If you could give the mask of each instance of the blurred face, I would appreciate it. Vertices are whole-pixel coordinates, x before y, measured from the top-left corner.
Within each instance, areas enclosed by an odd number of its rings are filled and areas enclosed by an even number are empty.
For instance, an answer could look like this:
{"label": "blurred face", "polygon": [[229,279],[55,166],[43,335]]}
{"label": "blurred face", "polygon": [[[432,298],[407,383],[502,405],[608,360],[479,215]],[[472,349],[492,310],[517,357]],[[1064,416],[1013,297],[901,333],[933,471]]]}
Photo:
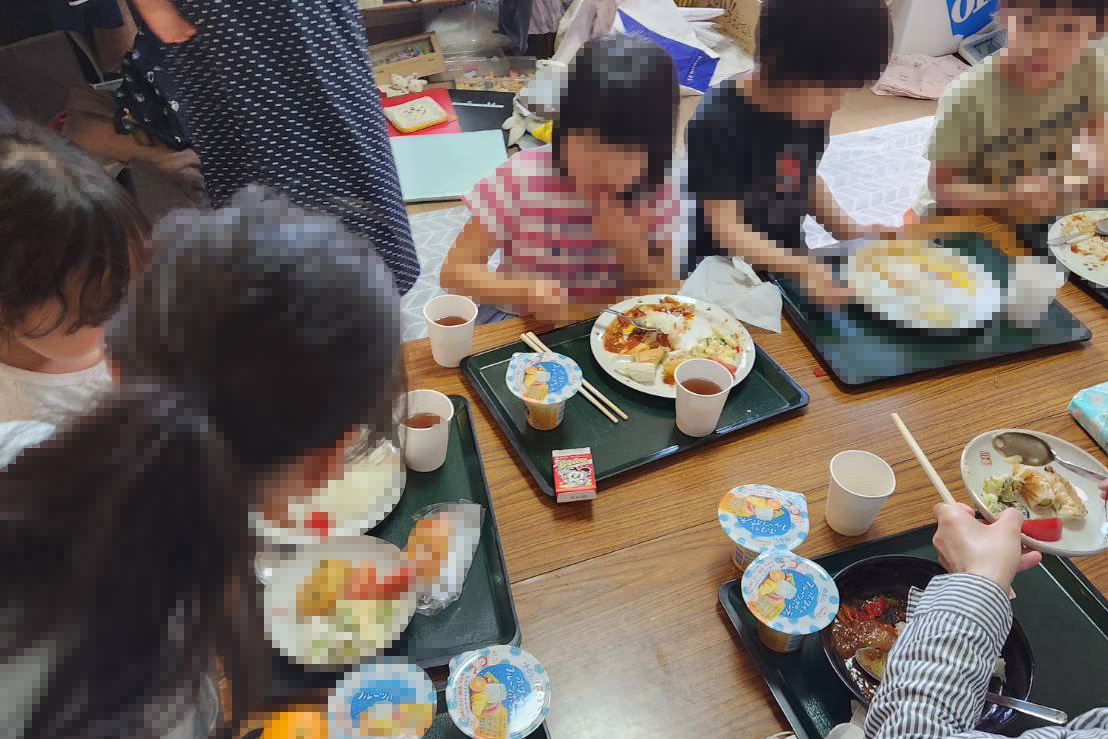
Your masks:
{"label": "blurred face", "polygon": [[1085,46],[1098,35],[1096,18],[1062,11],[1044,12],[1028,8],[1008,7],[998,17],[1008,35],[1007,49],[1003,52],[1027,89],[1048,89],[1061,81],[1068,70],[1078,61]]}
{"label": "blurred face", "polygon": [[648,161],[647,152],[636,147],[614,144],[590,132],[568,132],[562,144],[562,156],[569,174],[580,193],[593,200],[599,200],[625,192],[646,176]]}
{"label": "blurred face", "polygon": [[841,87],[826,87],[817,85],[810,87],[796,87],[791,95],[791,102],[790,107],[794,119],[815,122],[822,122],[829,121],[834,113],[838,111],[842,106],[845,95],[853,88]]}

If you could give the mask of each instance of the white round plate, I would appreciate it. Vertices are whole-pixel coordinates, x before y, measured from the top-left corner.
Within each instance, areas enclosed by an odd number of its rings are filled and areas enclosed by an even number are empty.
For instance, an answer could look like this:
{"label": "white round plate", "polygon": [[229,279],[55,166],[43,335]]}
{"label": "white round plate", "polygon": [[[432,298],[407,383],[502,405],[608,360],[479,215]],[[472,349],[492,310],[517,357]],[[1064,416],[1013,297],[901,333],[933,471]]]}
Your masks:
{"label": "white round plate", "polygon": [[[1059,457],[1097,472],[1108,475],[1108,469],[1095,457],[1069,442],[1054,436],[1030,429],[997,429],[978,436],[965,447],[961,459],[961,470],[963,481],[976,509],[990,522],[996,518],[981,501],[985,478],[1008,474],[1012,468],[992,446],[992,440],[996,435],[1011,431],[1020,431],[1040,437],[1050,445]],[[1023,535],[1024,544],[1036,550],[1061,556],[1078,556],[1094,554],[1108,548],[1108,517],[1105,510],[1105,501],[1101,498],[1095,481],[1065,469],[1058,465],[1053,465],[1053,470],[1070,482],[1083,498],[1089,513],[1082,519],[1063,521],[1062,537],[1056,542],[1043,542]],[[1045,517],[1034,513],[1033,517]]]}
{"label": "white round plate", "polygon": [[[697,310],[689,328],[682,337],[681,344],[677,349],[688,349],[700,339],[710,335],[714,324],[740,337],[742,345],[732,387],[742,382],[752,370],[756,357],[754,341],[742,323],[721,307],[693,298],[672,295],[656,294],[627,299],[610,307],[614,310],[625,313],[637,305],[656,303],[666,297],[695,306]],[[604,334],[608,327],[617,317],[610,313],[602,313],[595,321],[590,334],[590,344],[593,355],[604,371],[620,383],[635,390],[659,397],[676,399],[676,388],[662,382],[662,371],[659,365],[654,385],[643,385],[615,370],[616,365],[630,361],[627,357],[607,351],[603,344]]]}
{"label": "white round plate", "polygon": [[882,246],[882,242],[875,242],[851,253],[842,266],[842,280],[854,290],[862,304],[885,319],[908,328],[927,331],[945,331],[972,330],[980,327],[1004,307],[1004,293],[1000,285],[981,264],[955,251],[927,242],[924,247],[943,252],[973,277],[976,284],[975,294],[952,286],[940,288],[939,292],[941,304],[956,315],[951,321],[944,321],[925,318],[921,313],[919,302],[910,300],[896,288],[870,270],[858,270],[857,260],[868,251]]}
{"label": "white round plate", "polygon": [[[1075,274],[1102,287],[1108,287],[1108,261],[1102,261],[1073,252],[1070,245],[1049,246],[1052,254],[1062,265]],[[1067,228],[1077,215],[1096,221],[1108,217],[1108,210],[1088,210],[1066,216],[1053,223],[1047,235],[1050,240],[1063,237]],[[1094,236],[1092,240],[1099,239],[1108,253],[1108,236]],[[1078,246],[1088,246],[1087,240]]]}
{"label": "white round plate", "polygon": [[358,562],[370,561],[382,572],[387,574],[401,567],[404,563],[400,550],[391,543],[370,536],[354,536],[335,539],[301,548],[295,555],[274,567],[263,594],[265,626],[276,647],[288,658],[309,668],[332,669],[347,667],[379,654],[390,646],[406,628],[416,610],[418,596],[414,590],[394,601],[393,622],[386,628],[384,637],[381,642],[363,650],[354,658],[336,662],[314,655],[311,650],[312,630],[308,624],[298,622],[296,616],[296,599],[298,590],[323,560],[336,559]]}
{"label": "white round plate", "polygon": [[[290,504],[289,509],[293,520],[299,523],[295,528],[285,528],[271,522],[254,510],[250,515],[251,525],[255,533],[275,544],[310,545],[335,537],[358,536],[376,526],[392,512],[402,497],[406,481],[406,470],[402,451],[388,440],[379,445],[365,458],[349,465],[347,477],[331,484],[326,491],[319,493],[307,501]],[[334,523],[326,538],[304,525],[315,511],[326,513]]]}

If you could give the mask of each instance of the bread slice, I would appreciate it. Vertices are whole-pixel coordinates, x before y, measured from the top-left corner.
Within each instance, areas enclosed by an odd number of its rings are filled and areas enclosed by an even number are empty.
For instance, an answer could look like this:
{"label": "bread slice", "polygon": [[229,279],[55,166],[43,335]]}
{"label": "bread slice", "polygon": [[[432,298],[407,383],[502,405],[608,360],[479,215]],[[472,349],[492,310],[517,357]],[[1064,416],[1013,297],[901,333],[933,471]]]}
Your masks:
{"label": "bread slice", "polygon": [[448,116],[441,106],[430,96],[425,96],[408,101],[398,105],[385,107],[383,111],[387,119],[402,133],[410,133],[443,123],[449,120]]}

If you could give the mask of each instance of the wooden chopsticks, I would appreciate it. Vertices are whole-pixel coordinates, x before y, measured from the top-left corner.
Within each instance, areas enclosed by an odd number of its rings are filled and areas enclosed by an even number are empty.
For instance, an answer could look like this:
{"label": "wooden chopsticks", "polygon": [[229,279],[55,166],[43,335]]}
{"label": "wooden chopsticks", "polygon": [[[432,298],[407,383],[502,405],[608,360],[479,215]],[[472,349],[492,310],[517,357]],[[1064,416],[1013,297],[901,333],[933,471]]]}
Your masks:
{"label": "wooden chopsticks", "polygon": [[914,454],[921,467],[929,478],[933,486],[946,503],[955,504],[955,500],[910,432],[897,413],[892,413],[891,416],[902,436]]}
{"label": "wooden chopsticks", "polygon": [[[590,383],[582,378],[582,385],[579,392],[583,396],[614,423],[618,423],[620,419],[629,420],[629,418],[622,410],[599,391]],[[537,352],[544,353],[554,353],[532,332],[524,332],[520,337],[524,343]],[[619,416],[613,415],[609,408]]]}

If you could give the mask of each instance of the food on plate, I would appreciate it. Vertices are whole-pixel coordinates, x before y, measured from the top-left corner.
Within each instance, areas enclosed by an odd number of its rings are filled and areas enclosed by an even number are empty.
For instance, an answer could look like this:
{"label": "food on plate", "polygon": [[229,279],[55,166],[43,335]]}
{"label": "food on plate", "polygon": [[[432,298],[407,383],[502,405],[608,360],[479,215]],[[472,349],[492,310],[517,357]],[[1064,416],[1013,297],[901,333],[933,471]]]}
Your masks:
{"label": "food on plate", "polygon": [[1034,509],[1047,509],[1062,519],[1080,519],[1087,515],[1088,510],[1080,495],[1070,482],[1056,472],[1049,466],[1039,469],[1019,464],[1013,464],[1011,474],[986,478],[983,485],[982,503],[995,515],[1010,507],[1018,508],[1028,516]]}
{"label": "food on plate", "polygon": [[1062,519],[1055,517],[1039,518],[1025,520],[1021,527],[1021,532],[1025,535],[1036,540],[1048,542],[1060,540],[1063,528]]}
{"label": "food on plate", "polygon": [[734,375],[736,371],[739,356],[742,346],[738,336],[722,332],[719,327],[714,327],[711,335],[698,340],[689,350],[689,357],[711,359],[723,365]]}
{"label": "food on plate", "polygon": [[649,331],[634,327],[621,316],[616,316],[606,329],[603,340],[604,349],[616,354],[629,354],[638,347],[668,350],[675,348],[678,339],[687,330],[696,312],[695,305],[678,301],[670,297],[665,297],[656,303],[635,305],[624,313],[641,324],[659,330]]}
{"label": "food on plate", "polygon": [[896,242],[883,242],[858,251],[856,268],[876,275],[887,284],[908,293],[918,293],[922,296],[927,294],[921,290],[920,282],[934,282],[946,287],[962,290],[972,295],[976,294],[977,280],[966,268],[964,263],[951,252],[920,241],[900,241]]}
{"label": "food on plate", "polygon": [[[890,594],[878,594],[862,599],[855,599],[842,603],[831,627],[830,641],[835,654],[847,664],[849,672],[854,676],[856,684],[867,700],[871,700],[876,690],[875,685],[867,678],[860,679],[864,671],[852,668],[849,661],[853,657],[871,675],[880,680],[884,675],[889,654],[906,625],[907,603],[903,598]],[[1006,665],[1002,658],[996,658],[993,677],[1004,683]]]}
{"label": "food on plate", "polygon": [[616,365],[615,369],[622,374],[634,381],[643,384],[653,384],[656,378],[657,365],[654,363],[628,362],[623,362]]}
{"label": "food on plate", "polygon": [[412,585],[415,573],[409,568],[398,568],[383,574],[370,562],[355,563],[339,559],[325,559],[318,563],[309,577],[296,590],[296,622],[310,631],[312,657],[323,662],[338,664],[359,658],[367,651],[381,646],[393,622],[395,612],[403,609],[403,601]]}
{"label": "food on plate", "polygon": [[1108,237],[1100,234],[1096,231],[1096,225],[1099,220],[1108,217],[1108,211],[1078,213],[1070,216],[1063,220],[1061,230],[1061,236],[1065,237],[1080,234],[1090,235],[1090,237],[1068,247],[1072,253],[1087,258],[1085,262],[1091,266],[1097,266],[1108,261]]}

